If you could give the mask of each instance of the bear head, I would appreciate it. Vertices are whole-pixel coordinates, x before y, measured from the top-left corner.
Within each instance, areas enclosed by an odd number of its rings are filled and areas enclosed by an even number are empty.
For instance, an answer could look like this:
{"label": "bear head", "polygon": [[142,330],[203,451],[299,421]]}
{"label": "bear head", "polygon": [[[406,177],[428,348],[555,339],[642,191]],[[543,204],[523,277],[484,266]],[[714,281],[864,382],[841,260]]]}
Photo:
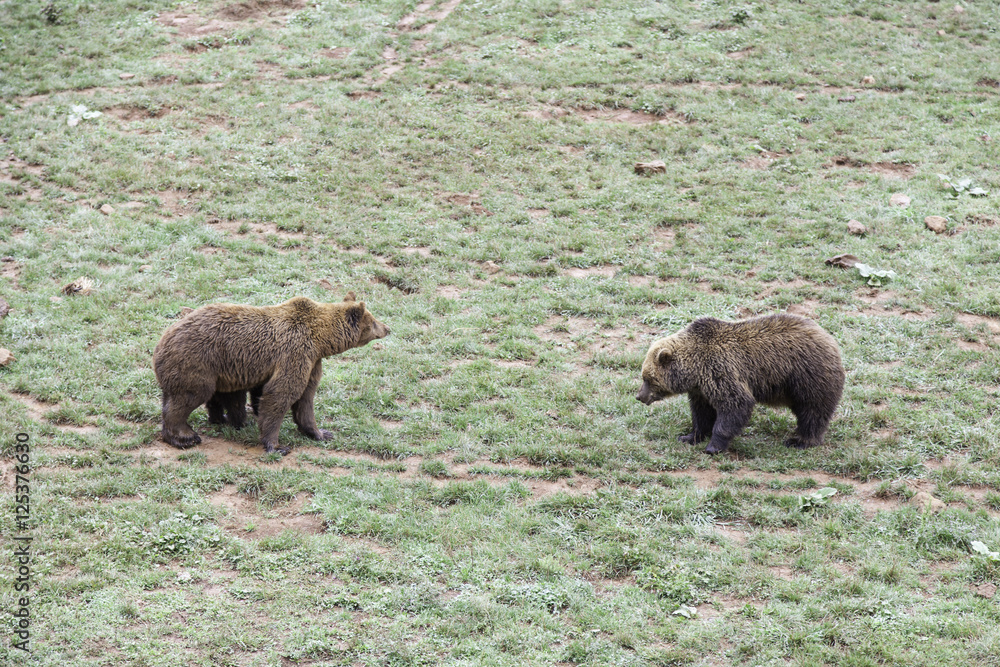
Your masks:
{"label": "bear head", "polygon": [[643,382],[636,399],[647,405],[665,398],[688,392],[693,387],[693,381],[689,376],[685,363],[686,349],[689,342],[682,334],[677,334],[655,341],[651,344],[642,366],[642,376]]}
{"label": "bear head", "polygon": [[361,347],[372,341],[386,337],[390,334],[390,329],[383,323],[375,318],[366,308],[365,302],[356,302],[355,292],[350,291],[343,301],[350,305],[346,313],[345,317],[349,325],[358,329],[359,337],[355,347]]}

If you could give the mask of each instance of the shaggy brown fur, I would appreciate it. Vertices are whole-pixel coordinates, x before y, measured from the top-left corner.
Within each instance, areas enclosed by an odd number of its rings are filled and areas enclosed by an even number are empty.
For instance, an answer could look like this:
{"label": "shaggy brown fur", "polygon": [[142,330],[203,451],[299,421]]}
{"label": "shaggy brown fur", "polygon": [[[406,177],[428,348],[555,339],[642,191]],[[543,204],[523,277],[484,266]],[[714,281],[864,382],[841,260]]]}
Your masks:
{"label": "shaggy brown fur", "polygon": [[246,391],[250,392],[266,452],[278,450],[278,431],[284,414],[291,408],[294,421],[302,433],[317,440],[331,439],[332,433],[317,428],[314,416],[314,397],[322,373],[321,360],[388,335],[390,330],[367,311],[364,302],[355,302],[351,292],[342,304],[317,303],[301,296],[275,306],[259,307],[231,304],[210,304],[197,309],[167,329],[154,350],[154,370],[163,393],[163,440],[183,450],[202,441],[186,421],[192,410],[205,403],[211,422],[243,427],[246,420]]}
{"label": "shaggy brown fur", "polygon": [[695,444],[710,436],[706,452],[711,454],[723,452],[748,423],[755,403],[789,407],[797,417],[797,429],[786,442],[787,446],[802,448],[820,445],[841,396],[845,377],[838,346],[832,337],[811,320],[788,314],[775,314],[734,322],[727,322],[712,318],[701,318],[674,335],[655,341],[650,347],[642,367],[643,384],[636,398],[647,405],[667,397],[687,392],[693,421],[693,432],[680,437],[681,441]]}

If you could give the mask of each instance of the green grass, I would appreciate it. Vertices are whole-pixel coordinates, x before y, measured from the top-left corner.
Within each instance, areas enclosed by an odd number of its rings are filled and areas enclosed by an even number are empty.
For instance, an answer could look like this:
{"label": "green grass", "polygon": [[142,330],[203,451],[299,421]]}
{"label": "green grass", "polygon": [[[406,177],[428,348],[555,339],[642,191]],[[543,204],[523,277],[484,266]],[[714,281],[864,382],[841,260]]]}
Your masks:
{"label": "green grass", "polygon": [[[57,0],[0,4],[0,295],[13,309],[0,323],[0,342],[17,360],[0,370],[1,547],[12,555],[14,433],[32,436],[32,656],[11,648],[13,622],[4,624],[0,661],[17,665],[711,665],[998,665],[1000,611],[986,584],[1000,584],[1000,568],[971,542],[1000,551],[1000,289],[1000,178],[995,167],[1000,124],[997,3],[826,2],[464,2],[415,12],[418,2]],[[279,437],[294,447],[289,457],[264,456],[254,420],[242,431],[210,426],[202,409],[191,417],[206,443],[182,453],[158,440],[160,396],[149,359],[160,334],[185,308],[218,301],[271,305],[296,295],[337,302],[350,289],[393,330],[389,338],[329,360],[316,399],[317,420],[336,437],[321,444],[302,438],[287,419]],[[823,448],[794,452],[779,445],[795,425],[791,413],[761,407],[728,453],[712,458],[675,440],[690,427],[686,400],[672,399],[648,408],[634,399],[647,344],[700,316],[735,317],[788,310],[813,317],[839,340],[848,376],[844,396]],[[881,288],[824,261],[843,252],[897,275]],[[988,196],[953,195],[936,174],[970,180]],[[0,608],[15,609],[12,566],[1,569]],[[947,505],[928,514],[909,501],[921,490]],[[83,275],[94,282],[89,295],[64,295],[60,289]],[[929,214],[947,218],[949,234],[936,235],[923,225]],[[803,510],[800,499],[828,486],[838,493]],[[664,160],[663,174],[637,175],[633,164]],[[79,105],[102,115],[67,124]],[[870,229],[864,237],[847,233],[852,218]],[[896,192],[912,198],[907,208],[889,205]]]}

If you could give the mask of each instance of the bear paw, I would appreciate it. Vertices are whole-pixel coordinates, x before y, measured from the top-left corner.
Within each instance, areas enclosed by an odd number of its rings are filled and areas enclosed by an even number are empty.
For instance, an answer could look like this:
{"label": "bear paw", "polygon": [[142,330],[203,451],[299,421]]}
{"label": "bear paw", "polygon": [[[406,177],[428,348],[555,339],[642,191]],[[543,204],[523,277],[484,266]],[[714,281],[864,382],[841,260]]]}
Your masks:
{"label": "bear paw", "polygon": [[291,448],[287,446],[282,446],[275,444],[268,443],[264,443],[264,449],[266,453],[272,453],[276,452],[281,454],[282,456],[286,456],[291,452]]}
{"label": "bear paw", "polygon": [[711,441],[704,451],[706,453],[712,455],[725,452],[728,448],[728,443],[721,445]]}
{"label": "bear paw", "polygon": [[783,443],[785,447],[800,449],[805,449],[819,446],[822,442],[805,440],[797,436],[792,436]]}
{"label": "bear paw", "polygon": [[189,449],[201,443],[201,437],[195,433],[187,436],[171,435],[172,434],[162,433],[163,439],[167,444],[179,449]]}

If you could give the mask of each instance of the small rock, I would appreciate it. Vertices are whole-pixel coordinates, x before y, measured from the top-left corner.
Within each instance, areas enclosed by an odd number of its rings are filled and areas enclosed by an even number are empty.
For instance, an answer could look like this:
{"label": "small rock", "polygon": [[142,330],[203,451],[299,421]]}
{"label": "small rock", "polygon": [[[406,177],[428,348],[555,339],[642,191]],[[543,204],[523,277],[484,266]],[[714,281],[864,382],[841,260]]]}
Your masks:
{"label": "small rock", "polygon": [[868,75],[868,76],[863,77],[862,82],[863,84],[867,85],[871,85],[875,83],[875,78],[872,76]]}
{"label": "small rock", "polygon": [[317,282],[321,287],[331,292],[334,288],[332,284],[329,280],[325,279],[321,279]]}
{"label": "small rock", "polygon": [[807,96],[802,93],[795,95],[795,99],[799,101],[803,101],[805,100]]}
{"label": "small rock", "polygon": [[992,583],[986,583],[972,587],[975,594],[988,599],[992,599],[996,594],[998,587]]}
{"label": "small rock", "polygon": [[944,36],[947,34],[945,30],[938,30],[937,33],[938,36]]}
{"label": "small rock", "polygon": [[867,227],[863,224],[856,220],[851,219],[848,223],[847,227],[850,234],[855,235],[861,236],[865,235],[868,231]]}
{"label": "small rock", "polygon": [[81,277],[76,280],[64,286],[61,291],[67,295],[87,295],[91,293],[93,284],[91,280],[85,277]]}
{"label": "small rock", "polygon": [[646,175],[660,173],[666,173],[666,164],[661,159],[647,163],[643,163],[639,162],[635,163],[634,168],[635,172],[639,174],[644,174]]}
{"label": "small rock", "polygon": [[856,101],[856,96],[852,95],[847,96],[839,97],[837,102],[844,103],[852,103]]}
{"label": "small rock", "polygon": [[110,215],[114,212],[114,208],[108,204],[105,204],[100,207],[99,211],[105,215]]}
{"label": "small rock", "polygon": [[14,355],[8,350],[0,347],[0,367],[6,366],[14,361],[15,359]]}
{"label": "small rock", "polygon": [[964,7],[959,4],[956,4],[954,8],[954,12],[957,14],[964,14],[966,11]]}
{"label": "small rock", "polygon": [[152,265],[144,264],[139,267],[138,271],[141,272],[146,272],[152,270]]}
{"label": "small rock", "polygon": [[904,208],[909,207],[911,200],[907,195],[900,193],[896,193],[891,196],[889,201],[890,205],[903,207]]}
{"label": "small rock", "polygon": [[2,319],[11,311],[9,304],[2,298],[0,298],[0,319]]}
{"label": "small rock", "polygon": [[123,73],[118,76],[122,80],[129,80],[135,77],[135,73]]}
{"label": "small rock", "polygon": [[826,264],[843,268],[851,268],[858,264],[859,260],[857,257],[851,254],[841,254],[826,260],[825,261]]}
{"label": "small rock", "polygon": [[946,508],[944,503],[929,493],[921,491],[915,494],[909,501],[909,503],[921,509],[925,512],[929,512],[936,513]]}
{"label": "small rock", "polygon": [[938,234],[942,234],[947,232],[947,219],[941,216],[931,215],[933,216],[927,216],[924,221],[926,228]]}
{"label": "small rock", "polygon": [[500,267],[494,262],[488,259],[483,265],[488,274],[495,274],[501,271]]}

